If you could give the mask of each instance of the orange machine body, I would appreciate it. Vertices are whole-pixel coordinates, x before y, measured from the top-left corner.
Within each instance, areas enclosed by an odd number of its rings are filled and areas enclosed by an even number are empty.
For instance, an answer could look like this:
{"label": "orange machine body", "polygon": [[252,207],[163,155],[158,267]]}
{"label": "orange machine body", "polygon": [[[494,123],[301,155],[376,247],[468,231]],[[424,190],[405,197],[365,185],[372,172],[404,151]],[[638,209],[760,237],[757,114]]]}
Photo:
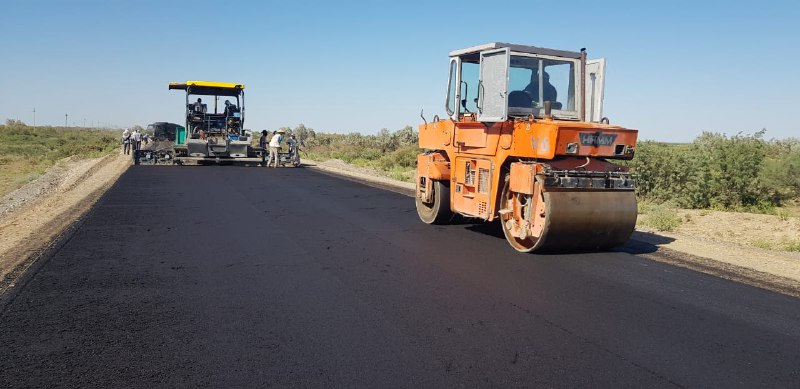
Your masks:
{"label": "orange machine body", "polygon": [[430,180],[445,180],[450,182],[450,206],[453,211],[471,217],[476,217],[490,221],[497,217],[500,190],[502,186],[503,168],[512,173],[512,190],[518,192],[522,189],[520,185],[531,185],[527,192],[531,195],[535,175],[542,171],[534,169],[529,171],[530,177],[521,177],[521,171],[510,169],[513,161],[529,161],[557,167],[559,170],[626,171],[625,167],[608,163],[605,159],[631,159],[634,153],[638,131],[606,124],[531,118],[510,120],[487,125],[473,120],[467,115],[462,121],[442,120],[419,125],[419,144],[421,148],[437,151],[420,155],[418,161],[418,177],[426,177]]}
{"label": "orange machine body", "polygon": [[634,230],[637,214],[634,179],[625,167],[609,160],[628,160],[634,157],[638,131],[610,125],[602,113],[605,67],[605,59],[588,60],[585,50],[574,52],[498,42],[493,42],[450,52],[450,69],[445,104],[448,120],[434,120],[419,127],[419,147],[427,150],[418,157],[416,208],[421,221],[430,224],[448,224],[455,214],[491,221],[498,218],[509,245],[521,252],[556,250],[589,250],[610,248],[625,242]]}

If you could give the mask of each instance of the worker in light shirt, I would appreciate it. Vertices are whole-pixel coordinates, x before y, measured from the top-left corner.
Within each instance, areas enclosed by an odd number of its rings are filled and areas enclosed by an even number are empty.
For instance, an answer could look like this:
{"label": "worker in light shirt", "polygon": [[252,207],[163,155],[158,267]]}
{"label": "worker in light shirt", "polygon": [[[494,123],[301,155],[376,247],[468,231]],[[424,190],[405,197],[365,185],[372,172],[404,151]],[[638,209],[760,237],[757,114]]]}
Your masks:
{"label": "worker in light shirt", "polygon": [[277,168],[279,163],[279,153],[283,137],[284,130],[277,130],[274,134],[269,144],[270,154],[269,160],[267,164],[268,168],[274,159],[274,165],[273,167]]}
{"label": "worker in light shirt", "polygon": [[134,129],[134,130],[131,136],[133,149],[134,152],[140,150],[141,146],[142,136],[138,129]]}
{"label": "worker in light shirt", "polygon": [[128,128],[126,128],[123,133],[122,135],[123,151],[125,155],[130,155],[131,142],[131,138],[132,134],[130,132]]}

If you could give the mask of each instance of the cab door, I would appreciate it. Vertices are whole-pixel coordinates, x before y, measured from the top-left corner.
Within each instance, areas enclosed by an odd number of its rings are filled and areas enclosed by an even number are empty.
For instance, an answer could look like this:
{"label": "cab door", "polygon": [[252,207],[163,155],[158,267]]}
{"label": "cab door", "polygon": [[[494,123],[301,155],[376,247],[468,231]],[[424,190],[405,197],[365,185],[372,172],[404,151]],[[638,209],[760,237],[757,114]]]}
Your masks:
{"label": "cab door", "polygon": [[606,59],[595,59],[586,61],[586,88],[585,92],[586,104],[586,117],[588,121],[595,122],[600,122],[603,116],[602,111],[604,91],[604,86]]}
{"label": "cab door", "polygon": [[480,53],[480,62],[478,92],[478,121],[483,122],[498,122],[505,121],[508,116],[508,103],[507,99],[508,89],[508,82],[510,62],[510,52],[508,48],[489,50]]}

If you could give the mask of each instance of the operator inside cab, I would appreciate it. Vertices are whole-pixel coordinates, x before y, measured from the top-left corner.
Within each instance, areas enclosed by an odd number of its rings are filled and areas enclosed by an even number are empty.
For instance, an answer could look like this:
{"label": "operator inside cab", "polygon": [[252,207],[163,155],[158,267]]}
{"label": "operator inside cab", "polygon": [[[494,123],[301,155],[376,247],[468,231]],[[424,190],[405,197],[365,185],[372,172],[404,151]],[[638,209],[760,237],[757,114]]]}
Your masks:
{"label": "operator inside cab", "polygon": [[225,100],[224,105],[225,105],[224,109],[224,113],[226,117],[230,117],[235,116],[236,113],[239,113],[239,109],[236,105],[231,103],[229,100]]}
{"label": "operator inside cab", "polygon": [[509,107],[526,108],[542,108],[545,101],[549,101],[553,110],[566,110],[571,111],[575,110],[575,97],[574,88],[576,76],[574,64],[560,60],[518,56],[512,55],[510,62],[508,91],[509,89],[508,102]]}
{"label": "operator inside cab", "polygon": [[194,104],[190,104],[193,106],[191,108],[194,113],[203,114],[207,112],[207,105],[202,103],[202,99],[198,98],[196,102]]}
{"label": "operator inside cab", "polygon": [[[550,77],[547,71],[543,71],[543,91],[544,101],[549,101],[555,103],[557,102],[557,90],[550,82]],[[535,68],[531,73],[531,78],[529,84],[522,90],[532,97],[532,101],[539,101],[539,79],[538,72]]]}

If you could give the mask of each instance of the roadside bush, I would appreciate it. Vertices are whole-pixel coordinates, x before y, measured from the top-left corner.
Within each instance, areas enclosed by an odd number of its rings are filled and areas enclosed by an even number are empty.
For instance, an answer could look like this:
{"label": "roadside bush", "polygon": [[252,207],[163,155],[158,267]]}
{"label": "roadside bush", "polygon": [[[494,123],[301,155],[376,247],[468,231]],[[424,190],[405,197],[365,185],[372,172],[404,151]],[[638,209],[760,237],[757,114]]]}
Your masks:
{"label": "roadside bush", "polygon": [[655,204],[645,203],[640,206],[640,212],[642,215],[641,223],[645,225],[653,228],[659,231],[672,231],[681,224],[681,219],[678,215],[676,210],[667,204]]}
{"label": "roadside bush", "polygon": [[767,154],[760,169],[759,176],[765,186],[768,195],[773,203],[781,204],[800,197],[800,139],[794,138],[783,140],[774,140],[770,142],[767,149]]}
{"label": "roadside bush", "polygon": [[355,132],[346,134],[320,133],[308,128],[301,124],[289,132],[306,134],[303,139],[305,155],[311,159],[322,161],[330,159],[338,159],[359,166],[372,167],[393,178],[409,181],[413,179],[413,170],[416,165],[416,158],[419,153],[417,133],[409,126],[394,132],[384,129],[373,135],[365,135]]}
{"label": "roadside bush", "polygon": [[[738,134],[731,136],[705,131],[690,144],[673,144],[651,141],[638,141],[635,159],[625,162],[637,178],[637,194],[640,200],[657,204],[669,202],[672,206],[684,208],[736,210],[765,213],[772,213],[774,207],[800,198],[800,139],[764,140],[765,130],[750,134]],[[418,150],[418,135],[411,126],[392,132],[385,128],[372,135],[319,133],[301,124],[294,128],[285,128],[304,142],[304,156],[316,160],[339,159],[352,164],[375,168],[390,176],[412,181]],[[671,219],[661,222],[667,229]]]}
{"label": "roadside bush", "polygon": [[738,134],[730,137],[721,134],[705,132],[689,144],[671,144],[649,141],[638,142],[635,158],[627,164],[637,176],[637,194],[641,199],[656,202],[671,201],[679,207],[729,209],[762,212],[767,212],[773,207],[800,196],[800,144],[797,140],[763,141],[764,130],[751,135]]}
{"label": "roadside bush", "polygon": [[417,157],[421,150],[415,145],[405,145],[390,153],[382,156],[378,161],[378,165],[381,169],[389,171],[396,167],[407,169],[412,169],[416,167]]}

